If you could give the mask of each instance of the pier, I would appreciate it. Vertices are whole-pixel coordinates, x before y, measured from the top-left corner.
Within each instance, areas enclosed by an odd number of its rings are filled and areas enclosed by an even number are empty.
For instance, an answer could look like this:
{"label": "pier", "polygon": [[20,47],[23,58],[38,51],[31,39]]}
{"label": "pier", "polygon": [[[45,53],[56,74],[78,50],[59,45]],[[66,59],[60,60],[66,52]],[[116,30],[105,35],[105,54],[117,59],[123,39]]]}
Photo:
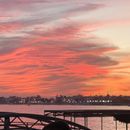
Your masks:
{"label": "pier", "polygon": [[[100,119],[101,127],[97,130],[105,130],[104,121],[104,117],[113,117],[115,121],[115,130],[118,130],[118,122],[121,122],[126,124],[126,130],[128,130],[128,125],[130,122],[130,110],[103,110],[105,109],[95,110],[90,109],[88,110],[45,110],[43,115],[36,114],[20,113],[4,112],[0,112],[0,129],[3,130],[41,130],[48,124],[52,122],[59,121],[63,121],[67,123],[71,128],[73,130],[91,130],[89,127],[89,118],[92,117],[100,117],[101,121]],[[78,118],[83,118],[83,125],[79,124],[76,120]]]}
{"label": "pier", "polygon": [[62,119],[54,117],[51,117],[46,115],[30,114],[24,113],[20,113],[4,112],[0,112],[0,130],[41,130],[48,124],[52,122],[59,121],[63,121],[67,123],[72,129],[73,130],[91,130],[89,129],[88,128],[71,121],[69,121]]}
{"label": "pier", "polygon": [[90,109],[92,110],[45,110],[44,113],[49,116],[56,117],[60,117],[64,119],[67,117],[71,120],[69,121],[71,121],[75,122],[76,120],[76,118],[83,118],[84,120],[84,126],[89,128],[88,121],[90,116],[91,117],[100,117],[101,119],[101,128],[99,129],[104,130],[106,129],[104,129],[105,127],[103,123],[103,118],[106,117],[113,117],[115,121],[115,130],[118,130],[118,122],[121,122],[126,124],[126,130],[128,130],[128,125],[130,122],[130,110],[124,110],[114,109],[106,110],[102,109],[98,110]]}

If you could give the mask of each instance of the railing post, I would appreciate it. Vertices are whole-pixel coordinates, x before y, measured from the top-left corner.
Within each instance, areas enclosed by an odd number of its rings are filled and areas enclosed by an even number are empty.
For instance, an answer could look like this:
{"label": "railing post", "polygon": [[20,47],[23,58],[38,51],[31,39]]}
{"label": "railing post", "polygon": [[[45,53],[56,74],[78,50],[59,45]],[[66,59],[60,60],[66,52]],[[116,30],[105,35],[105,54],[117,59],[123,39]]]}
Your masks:
{"label": "railing post", "polygon": [[103,130],[103,117],[101,117],[101,130]]}
{"label": "railing post", "polygon": [[10,118],[9,117],[5,117],[4,124],[4,130],[9,130],[10,122]]}

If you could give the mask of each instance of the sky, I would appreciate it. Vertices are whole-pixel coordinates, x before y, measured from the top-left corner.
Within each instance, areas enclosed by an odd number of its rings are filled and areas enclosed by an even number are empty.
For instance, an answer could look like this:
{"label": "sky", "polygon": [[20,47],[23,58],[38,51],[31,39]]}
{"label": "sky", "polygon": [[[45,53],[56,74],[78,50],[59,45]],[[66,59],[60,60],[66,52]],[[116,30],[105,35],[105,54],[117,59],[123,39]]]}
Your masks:
{"label": "sky", "polygon": [[130,51],[130,28],[130,0],[62,0],[0,0],[0,96],[8,96],[12,95],[21,96],[42,95],[40,96],[70,95],[75,95],[79,94],[86,95],[104,95],[108,94],[113,95],[130,95]]}

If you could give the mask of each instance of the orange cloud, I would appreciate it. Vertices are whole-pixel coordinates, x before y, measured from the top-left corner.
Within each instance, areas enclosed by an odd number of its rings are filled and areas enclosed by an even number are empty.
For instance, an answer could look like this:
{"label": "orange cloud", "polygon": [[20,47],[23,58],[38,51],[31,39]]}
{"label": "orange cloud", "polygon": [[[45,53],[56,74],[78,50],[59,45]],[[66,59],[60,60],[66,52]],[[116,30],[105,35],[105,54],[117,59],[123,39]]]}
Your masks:
{"label": "orange cloud", "polygon": [[[12,11],[7,13],[8,14],[19,11],[19,9],[21,13],[19,17],[12,16],[11,19],[6,19],[0,26],[0,33],[4,34],[0,41],[0,68],[1,72],[0,79],[0,94],[17,95],[35,95],[39,94],[43,95],[48,96],[56,95],[57,93],[61,94],[72,95],[81,93],[85,95],[90,94],[99,94],[97,93],[106,94],[107,91],[113,94],[118,94],[122,92],[126,94],[126,91],[129,87],[129,79],[127,75],[123,78],[121,73],[119,77],[118,75],[121,71],[125,71],[122,68],[118,69],[120,65],[119,63],[123,62],[122,67],[126,61],[113,58],[114,53],[112,52],[119,50],[119,48],[115,46],[101,40],[95,36],[92,32],[102,25],[96,22],[92,22],[82,21],[80,17],[81,12],[89,11],[98,9],[102,5],[85,2],[78,4],[71,1],[72,5],[67,1],[60,3],[61,7],[59,8],[59,0],[53,5],[49,2],[45,3],[40,1],[30,0],[27,5],[25,1],[16,0],[10,5],[6,6],[4,2],[0,3],[6,7],[2,8],[3,12],[5,8],[9,8]],[[21,37],[16,33],[20,34],[18,30],[22,30],[21,33],[26,34]],[[7,38],[7,34],[11,35],[13,31],[16,34],[11,37]],[[125,84],[125,89],[121,86]],[[69,6],[62,6],[67,4]],[[79,18],[75,17],[79,15]],[[53,7],[55,4],[55,8]]]}
{"label": "orange cloud", "polygon": [[[0,67],[2,75],[0,78],[0,82],[2,86],[9,86],[4,88],[1,92],[5,92],[6,90],[13,94],[17,93],[18,90],[22,95],[23,91],[30,94],[39,93],[39,94],[46,93],[48,96],[48,92],[49,93],[53,95],[56,95],[58,90],[62,95],[64,89],[64,94],[73,94],[75,88],[76,87],[78,91],[83,89],[86,85],[87,88],[86,82],[90,81],[96,78],[100,75],[101,76],[107,75],[110,71],[106,68],[102,68],[102,65],[90,64],[81,62],[73,63],[73,58],[78,58],[80,55],[85,54],[86,56],[91,54],[95,54],[96,52],[100,52],[96,58],[96,61],[103,54],[108,51],[113,50],[108,47],[108,49],[98,45],[97,47],[93,44],[88,43],[78,44],[72,43],[62,44],[59,42],[55,42],[57,43],[49,44],[38,44],[35,46],[29,46],[22,48],[17,49],[14,52],[1,56],[0,61],[1,62]],[[86,53],[88,52],[86,51],[90,52],[92,53]]]}

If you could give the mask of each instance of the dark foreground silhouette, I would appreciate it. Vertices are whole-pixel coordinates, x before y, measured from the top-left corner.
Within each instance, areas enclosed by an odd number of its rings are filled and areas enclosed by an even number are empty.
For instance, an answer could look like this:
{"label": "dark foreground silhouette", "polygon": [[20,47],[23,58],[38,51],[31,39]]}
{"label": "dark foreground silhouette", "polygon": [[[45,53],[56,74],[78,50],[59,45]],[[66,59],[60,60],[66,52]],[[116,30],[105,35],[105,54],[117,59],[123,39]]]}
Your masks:
{"label": "dark foreground silhouette", "polygon": [[60,121],[56,122],[54,122],[49,124],[42,129],[44,130],[71,130],[67,123]]}

